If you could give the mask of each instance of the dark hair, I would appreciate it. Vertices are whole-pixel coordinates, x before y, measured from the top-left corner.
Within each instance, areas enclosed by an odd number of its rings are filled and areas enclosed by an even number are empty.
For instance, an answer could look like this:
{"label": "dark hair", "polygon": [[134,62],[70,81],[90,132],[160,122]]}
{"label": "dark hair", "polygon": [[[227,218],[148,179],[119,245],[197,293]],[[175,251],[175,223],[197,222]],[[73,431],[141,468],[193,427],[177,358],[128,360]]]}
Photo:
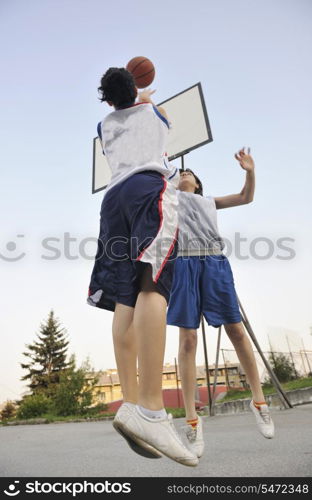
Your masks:
{"label": "dark hair", "polygon": [[180,173],[184,172],[185,171],[191,172],[195,179],[199,187],[197,188],[196,186],[194,193],[203,196],[203,188],[202,183],[198,177],[191,169],[187,168],[188,169],[180,169]]}
{"label": "dark hair", "polygon": [[102,101],[111,101],[114,105],[117,108],[133,104],[135,100],[137,91],[136,90],[135,82],[132,74],[124,68],[120,68],[110,67],[102,77],[98,90],[101,95],[100,100]]}

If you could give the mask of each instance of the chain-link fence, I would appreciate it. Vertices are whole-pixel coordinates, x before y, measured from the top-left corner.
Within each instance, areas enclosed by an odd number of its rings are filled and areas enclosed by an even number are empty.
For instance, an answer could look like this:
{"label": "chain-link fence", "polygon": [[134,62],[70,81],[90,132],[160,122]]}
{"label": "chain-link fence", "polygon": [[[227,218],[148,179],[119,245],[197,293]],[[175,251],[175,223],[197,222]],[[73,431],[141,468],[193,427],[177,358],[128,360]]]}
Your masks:
{"label": "chain-link fence", "polygon": [[[293,374],[295,378],[312,376],[312,351],[302,350],[298,352],[279,352],[275,351],[263,352],[264,355],[274,371],[274,356],[277,360],[283,354],[289,365],[293,367]],[[225,364],[225,369],[227,364],[236,363],[240,363],[235,350],[225,349],[221,349],[223,355],[219,357],[219,364]],[[269,375],[265,366],[258,352],[254,350],[254,353],[258,369],[261,382],[263,382],[269,378]],[[243,372],[243,367],[241,367],[241,368]]]}

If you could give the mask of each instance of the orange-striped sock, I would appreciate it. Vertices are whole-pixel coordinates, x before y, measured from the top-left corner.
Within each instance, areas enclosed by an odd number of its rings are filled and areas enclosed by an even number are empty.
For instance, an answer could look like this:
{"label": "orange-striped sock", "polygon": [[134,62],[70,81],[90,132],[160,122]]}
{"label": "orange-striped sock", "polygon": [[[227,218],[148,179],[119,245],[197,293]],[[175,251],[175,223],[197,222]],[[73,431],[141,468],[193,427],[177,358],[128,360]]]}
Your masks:
{"label": "orange-striped sock", "polygon": [[193,428],[197,428],[196,427],[198,423],[198,416],[197,418],[188,420],[186,420],[187,424],[192,426]]}
{"label": "orange-striped sock", "polygon": [[259,410],[260,410],[261,405],[267,405],[267,402],[265,401],[261,402],[257,402],[253,400],[253,403],[255,407]]}

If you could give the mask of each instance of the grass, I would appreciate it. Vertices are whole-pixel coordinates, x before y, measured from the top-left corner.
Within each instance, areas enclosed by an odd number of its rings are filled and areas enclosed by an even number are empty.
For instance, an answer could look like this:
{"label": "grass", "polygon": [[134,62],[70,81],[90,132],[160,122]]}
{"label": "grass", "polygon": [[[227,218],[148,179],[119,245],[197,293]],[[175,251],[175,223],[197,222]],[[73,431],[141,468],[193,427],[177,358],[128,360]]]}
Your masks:
{"label": "grass", "polygon": [[[280,384],[285,391],[299,389],[308,387],[312,387],[312,376],[303,378]],[[252,395],[251,390],[243,390],[245,391],[238,390],[234,390],[230,389],[226,396],[218,401],[221,402],[231,401],[239,399],[251,399]],[[265,396],[276,393],[275,386],[263,386],[263,391]]]}
{"label": "grass", "polygon": [[312,377],[305,377],[307,378],[303,378],[291,381],[286,383],[281,385],[287,390],[290,390],[303,388],[310,387],[312,386]]}
{"label": "grass", "polygon": [[171,413],[172,414],[174,418],[178,418],[185,417],[185,409],[183,408],[174,408],[166,407],[166,409],[167,413]]}
{"label": "grass", "polygon": [[46,423],[60,422],[83,421],[103,419],[103,420],[107,417],[113,416],[116,414],[113,412],[104,412],[96,414],[93,413],[81,415],[75,415],[61,416],[49,413],[43,414],[39,416],[26,419],[19,418],[15,417],[8,419],[5,421],[0,421],[0,425],[6,425],[11,422],[20,421],[25,421],[29,420],[30,422],[38,419],[42,420],[43,419],[47,421]]}
{"label": "grass", "polygon": [[41,417],[39,418],[44,418],[47,420],[52,423],[56,421],[64,421],[64,422],[76,420],[86,420],[99,419],[103,419],[107,417],[115,415],[115,413],[109,412],[104,412],[96,414],[75,415],[61,416],[53,414],[45,414]]}
{"label": "grass", "polygon": [[[59,416],[54,414],[48,413],[44,414],[40,416],[27,419],[23,419],[11,418],[3,422],[0,421],[0,425],[6,425],[10,422],[21,421],[21,420],[25,421],[29,420],[29,423],[38,419],[42,420],[42,419],[46,420],[46,423],[60,422],[85,421],[89,421],[101,419],[105,420],[105,417],[111,417],[115,416],[115,412],[101,412],[103,413],[93,414],[77,415]],[[166,410],[167,412],[172,414],[174,418],[178,418],[185,417],[185,412],[184,408],[172,408],[168,407]]]}

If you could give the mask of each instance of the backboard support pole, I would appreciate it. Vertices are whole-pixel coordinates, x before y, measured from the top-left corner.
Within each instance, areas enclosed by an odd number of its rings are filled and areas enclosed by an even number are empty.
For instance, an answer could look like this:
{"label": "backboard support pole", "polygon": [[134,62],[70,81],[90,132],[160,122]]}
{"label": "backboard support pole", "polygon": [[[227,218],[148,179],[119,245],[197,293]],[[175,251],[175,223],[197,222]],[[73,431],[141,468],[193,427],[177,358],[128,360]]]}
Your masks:
{"label": "backboard support pole", "polygon": [[182,155],[181,158],[181,169],[184,171],[185,170],[184,165],[184,155]]}

